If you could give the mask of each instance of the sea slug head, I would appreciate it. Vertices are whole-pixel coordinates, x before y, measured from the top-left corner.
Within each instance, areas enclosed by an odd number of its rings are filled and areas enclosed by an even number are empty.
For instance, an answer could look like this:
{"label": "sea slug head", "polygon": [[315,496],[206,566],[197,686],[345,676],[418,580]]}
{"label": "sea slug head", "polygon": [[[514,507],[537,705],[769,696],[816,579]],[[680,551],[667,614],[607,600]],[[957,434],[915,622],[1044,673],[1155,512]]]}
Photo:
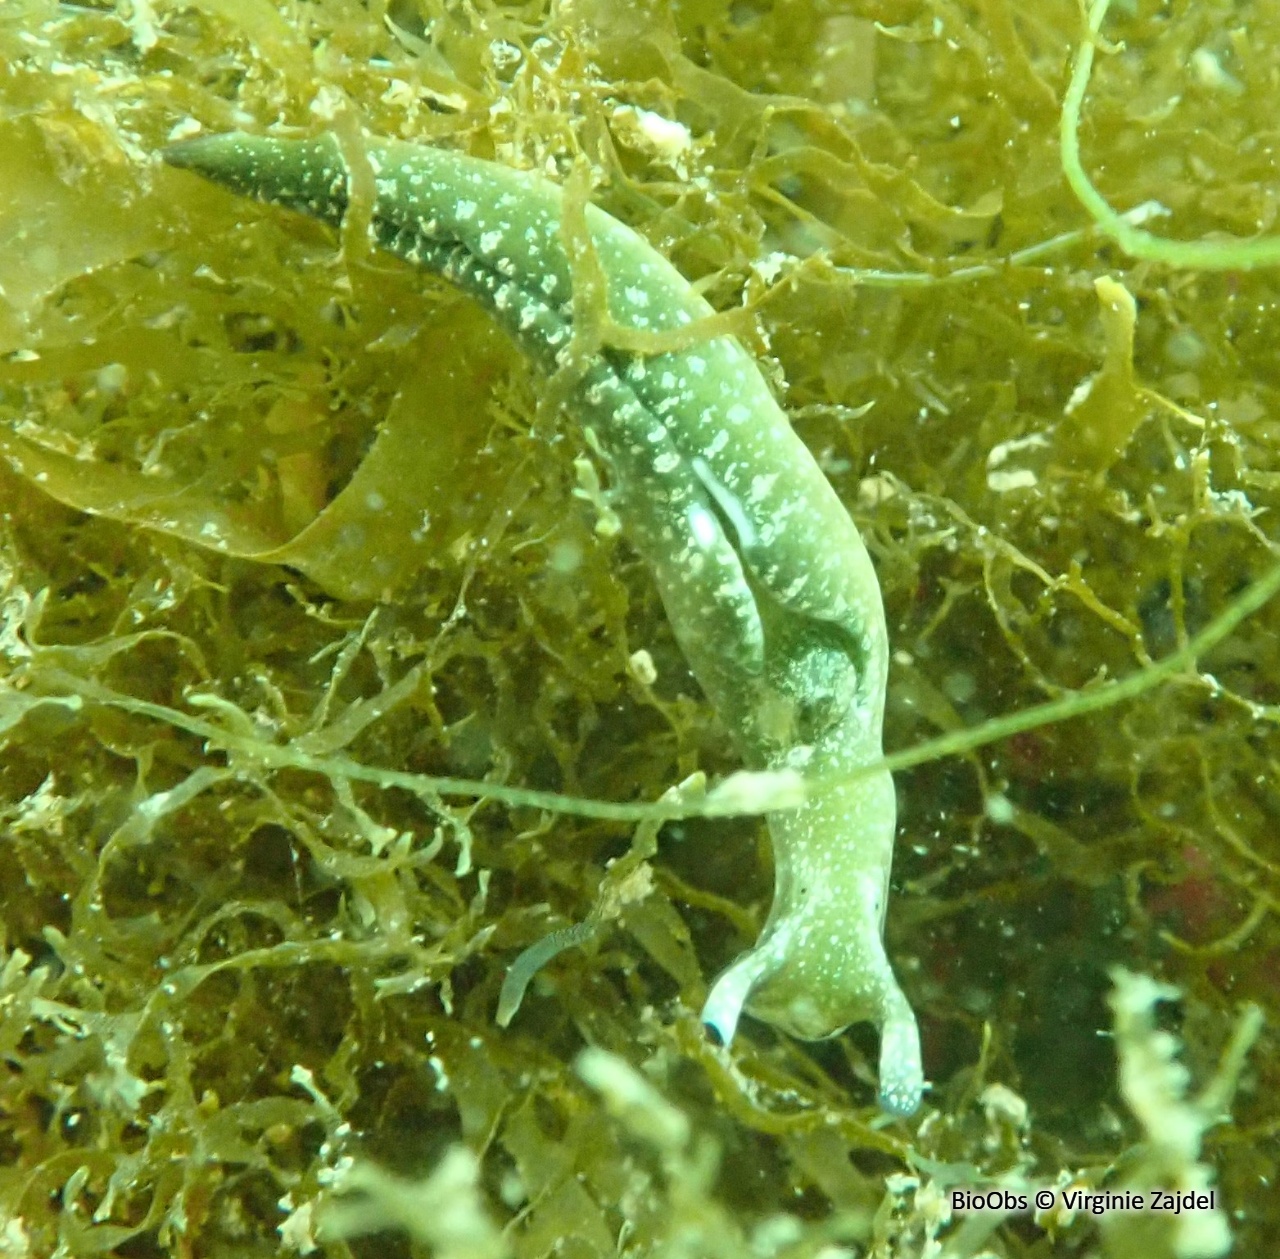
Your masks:
{"label": "sea slug head", "polygon": [[880,1104],[889,1113],[908,1116],[918,1108],[924,1087],[918,1031],[914,1016],[889,964],[881,935],[895,817],[892,781],[887,774],[878,774],[817,792],[797,810],[771,815],[777,886],[772,910],[757,946],[737,960],[715,981],[703,1011],[703,1021],[721,1043],[730,1043],[743,1010],[801,1040],[821,1040],[838,1034],[853,1022],[872,1021],[881,1033]]}

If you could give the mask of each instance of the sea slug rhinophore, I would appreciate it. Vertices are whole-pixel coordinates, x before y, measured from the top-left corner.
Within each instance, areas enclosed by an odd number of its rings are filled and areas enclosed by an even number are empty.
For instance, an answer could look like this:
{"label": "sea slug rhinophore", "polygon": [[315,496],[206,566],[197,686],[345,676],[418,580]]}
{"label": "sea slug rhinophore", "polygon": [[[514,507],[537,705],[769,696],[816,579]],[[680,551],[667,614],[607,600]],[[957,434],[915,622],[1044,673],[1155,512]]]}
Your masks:
{"label": "sea slug rhinophore", "polygon": [[[880,1098],[884,1109],[903,1116],[917,1109],[924,1085],[915,1017],[891,970],[882,940],[896,817],[894,787],[887,771],[849,780],[849,772],[880,760],[887,671],[887,640],[880,591],[869,557],[848,514],[774,399],[754,363],[736,339],[720,336],[678,352],[641,356],[607,348],[575,372],[568,403],[607,470],[610,502],[628,538],[651,567],[678,644],[750,768],[799,770],[811,786],[801,807],[769,815],[777,878],[773,904],[759,942],[715,980],[701,1017],[725,1044],[732,1040],[742,1009],[804,1040],[828,1037],[856,1021],[871,1020],[881,1029]],[[525,353],[550,374],[569,362],[574,310],[572,268],[561,230],[562,192],[541,177],[444,150],[388,141],[370,141],[366,148],[376,187],[370,228],[381,246],[448,279],[482,303]],[[335,137],[290,140],[228,134],[187,141],[164,150],[164,159],[239,192],[341,225],[348,203],[348,171]],[[669,263],[630,228],[590,205],[585,220],[607,284],[607,308],[616,325],[630,329],[673,330],[713,312]]]}

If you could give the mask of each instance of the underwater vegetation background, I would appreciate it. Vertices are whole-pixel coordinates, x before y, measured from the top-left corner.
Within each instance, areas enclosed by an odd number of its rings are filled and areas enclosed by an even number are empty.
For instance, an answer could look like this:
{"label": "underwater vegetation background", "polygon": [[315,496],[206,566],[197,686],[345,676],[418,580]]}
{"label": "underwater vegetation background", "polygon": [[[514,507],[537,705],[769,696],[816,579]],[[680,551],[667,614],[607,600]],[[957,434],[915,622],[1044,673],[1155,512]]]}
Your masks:
{"label": "underwater vegetation background", "polygon": [[[1280,1240],[1280,1071],[1275,1028],[1280,996],[1280,605],[1269,603],[1188,669],[1128,702],[903,771],[888,947],[921,1022],[931,1096],[906,1125],[876,1116],[871,1029],[809,1046],[750,1024],[728,1055],[705,1043],[696,1016],[711,977],[756,938],[773,886],[758,818],[622,823],[435,790],[432,776],[458,776],[600,800],[652,800],[691,773],[737,769],[674,644],[645,569],[623,539],[599,537],[575,467],[582,435],[544,404],[545,385],[466,299],[344,234],[218,192],[155,158],[163,144],[198,132],[281,126],[437,142],[564,179],[589,170],[595,200],[665,252],[753,350],[869,543],[884,589],[894,653],[886,743],[893,750],[1139,671],[1182,647],[1280,558],[1280,279],[1274,269],[1195,271],[1132,259],[1096,230],[1064,181],[1056,131],[1082,21],[1076,0],[563,0],[5,2],[0,24],[0,1255],[330,1255],[1131,1256],[1264,1255]],[[1280,6],[1271,0],[1116,1],[1082,115],[1083,162],[1112,205],[1181,240],[1276,233]],[[1212,1183],[1221,1209],[1187,1218],[950,1214],[953,1185],[1189,1186]],[[509,1028],[493,1021],[505,969],[527,945],[596,914],[600,929],[540,972]]]}

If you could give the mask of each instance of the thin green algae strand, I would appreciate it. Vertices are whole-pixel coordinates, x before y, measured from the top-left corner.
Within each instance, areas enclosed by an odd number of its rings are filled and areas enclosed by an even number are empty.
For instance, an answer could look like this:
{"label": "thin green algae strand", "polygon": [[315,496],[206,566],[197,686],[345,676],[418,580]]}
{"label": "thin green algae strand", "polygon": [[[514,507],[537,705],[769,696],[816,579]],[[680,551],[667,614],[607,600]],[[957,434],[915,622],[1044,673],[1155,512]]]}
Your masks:
{"label": "thin green algae strand", "polygon": [[1103,23],[1113,0],[1091,0],[1084,12],[1086,28],[1073,60],[1071,77],[1063,100],[1059,140],[1063,171],[1072,189],[1099,227],[1130,255],[1176,267],[1200,270],[1242,270],[1280,265],[1280,237],[1273,235],[1251,240],[1227,240],[1180,241],[1156,236],[1133,223],[1131,215],[1117,214],[1091,182],[1081,162],[1079,139],[1080,118]]}

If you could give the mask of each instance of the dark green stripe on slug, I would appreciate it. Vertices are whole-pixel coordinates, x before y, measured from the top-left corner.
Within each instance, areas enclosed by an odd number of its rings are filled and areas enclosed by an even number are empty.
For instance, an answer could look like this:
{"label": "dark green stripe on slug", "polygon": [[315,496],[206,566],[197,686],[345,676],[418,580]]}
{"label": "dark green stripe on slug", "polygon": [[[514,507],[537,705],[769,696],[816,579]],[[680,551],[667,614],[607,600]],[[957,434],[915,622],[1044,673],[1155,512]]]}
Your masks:
{"label": "dark green stripe on slug", "polygon": [[[608,468],[610,504],[651,569],[680,647],[745,760],[754,768],[800,770],[813,785],[801,807],[769,816],[777,879],[773,906],[759,942],[716,980],[703,1011],[704,1021],[728,1044],[744,1009],[802,1038],[819,1039],[867,1018],[881,1028],[881,1105],[901,1116],[916,1110],[924,1087],[916,1022],[885,955],[882,936],[896,817],[893,784],[885,772],[843,782],[840,776],[880,760],[888,649],[880,591],[869,557],[845,509],[781,411],[750,356],[734,338],[717,336],[681,352],[640,357],[608,349],[582,368],[568,401]],[[456,284],[486,307],[526,353],[547,372],[566,362],[573,317],[572,270],[561,237],[562,190],[537,176],[452,152],[391,141],[369,141],[366,151],[376,184],[371,228],[380,245]],[[335,138],[282,140],[233,134],[189,141],[166,150],[164,158],[238,192],[340,224],[347,207],[348,173]],[[606,279],[608,312],[620,327],[657,330],[678,328],[711,313],[710,307],[642,237],[595,207],[587,206],[587,226]]]}

